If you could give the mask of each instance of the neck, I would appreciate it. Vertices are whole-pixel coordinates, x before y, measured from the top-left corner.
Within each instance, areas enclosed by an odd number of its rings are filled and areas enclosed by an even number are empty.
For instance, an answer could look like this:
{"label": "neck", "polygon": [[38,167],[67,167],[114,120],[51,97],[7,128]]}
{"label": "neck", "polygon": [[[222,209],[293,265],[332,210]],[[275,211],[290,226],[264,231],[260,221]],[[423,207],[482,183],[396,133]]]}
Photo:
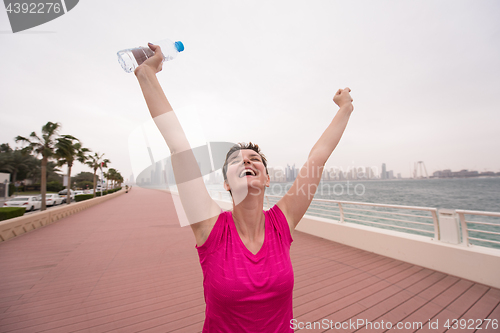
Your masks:
{"label": "neck", "polygon": [[233,199],[233,209],[232,213],[234,222],[239,234],[250,240],[258,239],[260,237],[264,234],[265,226],[265,219],[263,211],[263,204],[264,194],[256,196],[254,195],[248,194],[244,200],[237,204],[235,204]]}

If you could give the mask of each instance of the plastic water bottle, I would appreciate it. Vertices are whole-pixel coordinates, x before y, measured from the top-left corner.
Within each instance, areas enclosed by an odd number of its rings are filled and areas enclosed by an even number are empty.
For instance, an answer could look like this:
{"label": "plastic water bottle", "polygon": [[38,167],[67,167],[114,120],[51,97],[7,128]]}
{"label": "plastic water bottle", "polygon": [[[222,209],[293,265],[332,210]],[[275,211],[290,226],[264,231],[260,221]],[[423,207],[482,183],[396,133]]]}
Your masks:
{"label": "plastic water bottle", "polygon": [[[123,69],[128,73],[132,72],[141,64],[147,59],[153,56],[154,52],[148,47],[139,47],[135,48],[127,49],[117,52],[118,60]],[[163,61],[167,61],[172,60],[178,55],[178,53],[183,51],[184,47],[183,43],[179,41],[173,42],[167,39],[165,39],[152,44],[160,46],[163,56]]]}

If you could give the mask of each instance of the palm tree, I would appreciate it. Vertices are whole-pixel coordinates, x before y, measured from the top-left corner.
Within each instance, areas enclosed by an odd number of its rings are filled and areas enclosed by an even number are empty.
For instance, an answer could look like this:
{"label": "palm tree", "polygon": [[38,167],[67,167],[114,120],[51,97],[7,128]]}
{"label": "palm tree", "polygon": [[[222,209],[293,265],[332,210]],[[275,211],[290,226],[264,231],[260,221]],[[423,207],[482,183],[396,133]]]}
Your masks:
{"label": "palm tree", "polygon": [[47,172],[47,161],[53,157],[55,150],[55,138],[58,134],[61,124],[49,122],[42,127],[42,135],[40,138],[34,131],[30,134],[29,138],[18,136],[15,139],[16,142],[24,142],[29,145],[22,150],[30,153],[34,152],[35,155],[42,154],[41,171],[41,190],[42,204],[41,211],[46,210],[46,190],[47,178],[46,180]]}
{"label": "palm tree", "polygon": [[94,198],[96,195],[96,173],[98,168],[103,167],[107,167],[107,164],[111,162],[107,159],[102,159],[104,153],[100,155],[98,154],[100,153],[94,153],[94,155],[92,155],[88,156],[89,161],[86,162],[87,165],[94,170],[93,183],[94,190],[93,193]]}
{"label": "palm tree", "polygon": [[109,180],[110,180],[109,176],[109,172],[104,172],[103,175],[106,180],[106,191],[108,190]]}
{"label": "palm tree", "polygon": [[112,174],[111,178],[113,181],[113,188],[116,188],[117,183],[119,187],[123,181],[123,177],[122,176],[119,172],[114,169],[109,169],[109,170]]}
{"label": "palm tree", "polygon": [[57,139],[55,156],[58,158],[58,166],[68,165],[67,186],[67,198],[66,203],[70,205],[71,199],[71,171],[73,164],[75,160],[81,163],[85,163],[87,159],[86,153],[90,152],[90,150],[86,148],[83,148],[79,140],[72,136],[68,135],[65,135]]}
{"label": "palm tree", "polygon": [[118,173],[118,176],[116,180],[118,183],[118,187],[120,187],[124,180],[124,179],[120,173]]}
{"label": "palm tree", "polygon": [[116,169],[112,168],[111,167],[108,171],[108,175],[110,180],[113,181],[113,188],[115,187],[114,184],[117,174],[117,173]]}

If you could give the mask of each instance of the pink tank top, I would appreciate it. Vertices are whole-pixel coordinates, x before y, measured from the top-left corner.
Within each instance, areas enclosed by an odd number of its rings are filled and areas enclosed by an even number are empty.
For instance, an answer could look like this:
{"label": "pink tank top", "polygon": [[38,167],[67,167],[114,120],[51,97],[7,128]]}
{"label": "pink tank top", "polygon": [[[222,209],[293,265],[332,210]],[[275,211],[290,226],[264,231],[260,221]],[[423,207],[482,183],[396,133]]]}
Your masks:
{"label": "pink tank top", "polygon": [[243,243],[236,229],[231,212],[222,212],[219,217],[206,242],[197,248],[204,277],[204,291],[206,306],[206,316],[203,329],[203,333],[225,332],[229,333],[240,332],[254,332],[259,333],[266,332],[294,332],[290,325],[293,318],[292,297],[294,278],[289,252],[292,239],[287,221],[279,207],[275,205],[269,211],[265,211],[265,238],[261,250],[255,255],[250,252]]}

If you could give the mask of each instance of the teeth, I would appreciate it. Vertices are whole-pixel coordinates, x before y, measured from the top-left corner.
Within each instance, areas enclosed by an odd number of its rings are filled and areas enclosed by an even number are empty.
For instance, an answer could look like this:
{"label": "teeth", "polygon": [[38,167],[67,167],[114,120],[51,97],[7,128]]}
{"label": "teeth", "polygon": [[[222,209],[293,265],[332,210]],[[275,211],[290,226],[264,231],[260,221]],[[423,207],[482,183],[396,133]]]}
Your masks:
{"label": "teeth", "polygon": [[244,177],[244,175],[245,177],[247,172],[248,172],[252,175],[254,176],[256,175],[254,171],[250,169],[247,169],[243,170],[240,174],[240,178]]}

